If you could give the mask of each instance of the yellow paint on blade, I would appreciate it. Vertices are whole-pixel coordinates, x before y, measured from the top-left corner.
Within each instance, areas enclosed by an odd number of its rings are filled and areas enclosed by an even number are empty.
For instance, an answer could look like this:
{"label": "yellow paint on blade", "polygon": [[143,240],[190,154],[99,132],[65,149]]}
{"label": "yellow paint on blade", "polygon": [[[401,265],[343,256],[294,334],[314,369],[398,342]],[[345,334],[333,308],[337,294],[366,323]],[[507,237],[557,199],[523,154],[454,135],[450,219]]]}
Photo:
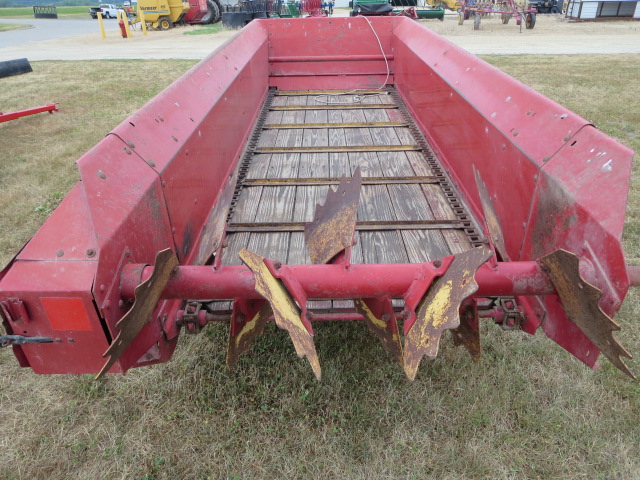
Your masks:
{"label": "yellow paint on blade", "polygon": [[[446,323],[447,319],[446,314],[447,310],[451,308],[451,303],[452,281],[450,280],[441,286],[433,300],[427,307],[425,314],[425,318],[429,318],[432,319],[431,324],[434,328],[438,329]],[[427,339],[428,337],[428,333],[426,333]]]}
{"label": "yellow paint on blade", "polygon": [[254,273],[256,291],[262,295],[270,304],[278,327],[287,331],[294,345],[297,355],[301,358],[306,356],[317,379],[321,380],[321,370],[313,339],[300,318],[300,312],[294,301],[280,281],[272,275],[264,262],[264,258],[244,248],[239,254],[241,259]]}

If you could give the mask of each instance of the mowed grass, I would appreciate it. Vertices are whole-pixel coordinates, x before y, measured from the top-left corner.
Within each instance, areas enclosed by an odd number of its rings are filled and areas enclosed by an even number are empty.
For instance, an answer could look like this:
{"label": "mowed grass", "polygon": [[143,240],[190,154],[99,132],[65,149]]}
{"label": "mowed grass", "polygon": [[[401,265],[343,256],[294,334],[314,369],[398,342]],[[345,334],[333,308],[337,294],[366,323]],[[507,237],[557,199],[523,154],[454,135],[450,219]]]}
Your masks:
{"label": "mowed grass", "polygon": [[195,29],[188,31],[184,32],[185,35],[202,35],[215,34],[220,32],[224,30],[224,26],[220,22],[212,25],[200,25]]}
{"label": "mowed grass", "polygon": [[31,25],[13,24],[6,24],[2,23],[4,24],[0,24],[0,32],[8,31],[12,30],[28,28],[32,28],[32,26]]}
{"label": "mowed grass", "polygon": [[[58,6],[56,7],[59,18],[90,18],[88,13],[90,6]],[[22,18],[27,17],[34,18],[34,14],[33,7],[4,7],[0,9],[0,18]]]}
{"label": "mowed grass", "polygon": [[[323,383],[316,383],[307,362],[297,359],[287,335],[270,324],[233,373],[225,365],[227,326],[211,325],[200,336],[182,336],[172,362],[93,382],[90,376],[39,376],[18,368],[9,350],[0,351],[0,453],[0,478],[105,479],[121,478],[146,479],[342,478],[357,479],[496,479],[541,478],[631,479],[640,477],[640,385],[621,374],[605,360],[599,370],[591,371],[543,336],[504,332],[489,323],[482,326],[483,358],[476,364],[445,335],[439,359],[423,363],[415,383],[408,383],[401,370],[362,324],[321,324],[316,326],[316,343],[323,368]],[[118,123],[193,63],[161,60],[157,62],[34,62],[32,74],[4,79],[6,102],[4,112],[60,100],[61,111],[52,116],[43,114],[0,125],[0,241],[0,263],[6,263],[77,179],[73,161]],[[640,56],[564,57],[492,57],[488,60],[580,114],[636,150],[640,150],[638,111]],[[616,336],[633,352],[640,355],[639,296],[631,292],[617,318],[624,330]],[[635,169],[625,239],[629,259],[639,264],[640,187]],[[628,363],[640,374],[638,361]]]}

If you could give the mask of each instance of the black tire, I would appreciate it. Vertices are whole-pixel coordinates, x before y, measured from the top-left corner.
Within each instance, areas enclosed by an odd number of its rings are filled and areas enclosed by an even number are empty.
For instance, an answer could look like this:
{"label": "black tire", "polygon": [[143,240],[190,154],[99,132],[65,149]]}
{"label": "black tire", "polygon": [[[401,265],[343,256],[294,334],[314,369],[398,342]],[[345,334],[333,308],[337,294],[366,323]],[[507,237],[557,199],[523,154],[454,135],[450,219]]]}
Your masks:
{"label": "black tire", "polygon": [[221,7],[219,3],[215,0],[207,0],[207,4],[208,10],[204,17],[201,19],[200,24],[210,24],[219,22],[221,18]]}
{"label": "black tire", "polygon": [[217,23],[221,21],[222,11],[222,6],[219,0],[212,0],[212,2],[215,6],[216,12],[215,10],[215,15],[213,20],[212,23]]}
{"label": "black tire", "polygon": [[480,29],[481,19],[481,14],[477,13],[476,13],[474,17],[474,30],[478,30]]}
{"label": "black tire", "polygon": [[508,24],[510,20],[511,16],[511,15],[502,13],[504,14],[501,15],[502,24]]}
{"label": "black tire", "polygon": [[533,29],[535,25],[536,21],[536,14],[532,13],[526,14],[526,18],[525,23],[526,29]]}
{"label": "black tire", "polygon": [[165,17],[161,17],[158,21],[158,26],[159,30],[167,30],[173,27],[173,23],[169,17],[163,16]]}
{"label": "black tire", "polygon": [[111,18],[109,13],[108,12],[103,15],[104,19],[109,19]]}
{"label": "black tire", "polygon": [[555,14],[559,13],[559,10],[557,6],[555,6],[551,8],[551,12],[549,13]]}

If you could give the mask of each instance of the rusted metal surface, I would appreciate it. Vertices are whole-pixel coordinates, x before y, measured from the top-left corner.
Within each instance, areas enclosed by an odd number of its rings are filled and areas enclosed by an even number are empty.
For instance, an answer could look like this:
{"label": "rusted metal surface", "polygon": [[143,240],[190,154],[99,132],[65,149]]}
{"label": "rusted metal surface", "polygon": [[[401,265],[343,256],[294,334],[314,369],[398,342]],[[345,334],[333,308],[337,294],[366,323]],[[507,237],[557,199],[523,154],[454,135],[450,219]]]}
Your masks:
{"label": "rusted metal surface", "polygon": [[454,345],[458,346],[463,345],[467,350],[475,363],[480,360],[481,354],[481,345],[479,325],[479,320],[475,303],[476,302],[472,301],[462,305],[461,310],[460,325],[456,328],[450,329],[454,341]]}
{"label": "rusted metal surface", "polygon": [[[325,185],[340,184],[341,178],[335,177],[328,177],[326,178],[257,178],[245,179],[242,183],[246,186],[295,186],[318,185]],[[425,184],[438,183],[438,178],[434,176],[398,176],[394,177],[366,177],[361,180],[362,185],[378,185],[401,184]],[[353,177],[346,177],[346,181],[350,182]]]}
{"label": "rusted metal surface", "polygon": [[285,123],[277,124],[266,124],[263,129],[298,129],[302,128],[307,129],[342,128],[382,128],[405,127],[408,125],[403,122],[357,122],[343,123],[337,122],[339,123],[305,123],[302,125],[297,123],[289,124]]}
{"label": "rusted metal surface", "polygon": [[358,109],[356,110],[373,109],[392,109],[399,108],[394,104],[375,104],[353,103],[346,103],[338,105],[328,104],[308,105],[274,106],[270,107],[270,110],[275,111],[284,111],[307,110],[351,110]]}
{"label": "rusted metal surface", "polygon": [[[429,230],[461,228],[462,224],[455,220],[450,221],[442,220],[416,220],[414,221],[370,221],[358,222],[355,226],[355,231],[370,231],[399,230],[414,230],[416,229]],[[227,228],[227,232],[288,232],[305,231],[307,227],[308,223],[298,222],[284,222],[272,223],[256,222],[254,223],[231,223]]]}
{"label": "rusted metal surface", "polygon": [[321,380],[321,369],[312,336],[303,323],[300,317],[300,311],[292,297],[283,286],[281,282],[272,275],[265,263],[264,258],[251,252],[244,248],[240,253],[241,260],[253,271],[255,278],[255,290],[269,302],[275,318],[276,325],[288,332],[294,345],[296,352],[300,358],[306,357],[310,364],[317,379]]}
{"label": "rusted metal surface", "polygon": [[229,369],[233,369],[240,355],[251,348],[254,339],[262,334],[267,321],[273,314],[269,303],[262,301],[248,301],[241,299],[236,299],[233,306],[234,310],[230,322],[229,337],[226,361]]}
{"label": "rusted metal surface", "polygon": [[328,262],[340,252],[351,245],[355,228],[357,210],[360,196],[361,180],[360,168],[358,167],[355,171],[351,182],[347,182],[346,177],[342,180],[335,191],[331,188],[328,189],[327,195],[324,205],[317,205],[313,221],[305,225],[305,241],[312,263],[317,264],[323,264]]}
{"label": "rusted metal surface", "polygon": [[444,330],[456,328],[460,325],[459,309],[463,301],[477,291],[478,285],[474,278],[476,270],[489,259],[492,253],[488,248],[480,247],[456,255],[445,274],[433,283],[417,310],[415,322],[405,337],[404,352],[404,367],[405,373],[410,380],[414,380],[422,357],[427,356],[432,359],[437,356],[440,338]]}
{"label": "rusted metal surface", "polygon": [[559,250],[544,257],[540,261],[545,266],[556,289],[568,318],[578,326],[581,330],[615,366],[630,377],[636,378],[623,361],[621,357],[632,358],[631,354],[619,344],[611,333],[620,330],[619,325],[603,312],[598,303],[603,293],[580,277],[578,256],[564,250]]}
{"label": "rusted metal surface", "polygon": [[[276,93],[277,96],[298,96],[321,95],[335,95],[354,94],[353,88],[350,90],[329,90],[331,91],[323,90],[281,90]],[[378,95],[386,93],[384,90],[374,89],[358,89],[357,95]],[[270,57],[270,61],[277,61],[276,57]],[[286,61],[290,61],[290,57],[281,57]]]}
{"label": "rusted metal surface", "polygon": [[256,153],[339,153],[362,152],[394,152],[417,151],[421,148],[415,145],[355,145],[353,146],[334,146],[286,147],[260,147],[255,150]]}
{"label": "rusted metal surface", "polygon": [[403,358],[402,345],[399,333],[396,316],[390,299],[389,297],[377,299],[355,299],[354,303],[356,311],[363,316],[365,322],[369,330],[379,338],[384,349],[390,352],[399,364],[403,366]]}
{"label": "rusted metal surface", "polygon": [[170,248],[157,253],[153,275],[134,290],[136,299],[129,312],[115,325],[121,330],[102,357],[110,357],[95,379],[102,377],[118,359],[135,339],[145,325],[152,319],[152,315],[161,297],[162,293],[172,274],[174,269],[178,264],[177,256]]}
{"label": "rusted metal surface", "polygon": [[490,239],[495,248],[503,261],[509,261],[510,259],[507,253],[505,244],[503,231],[499,219],[488,191],[479,171],[473,167],[476,185],[482,206],[484,215],[484,219]]}

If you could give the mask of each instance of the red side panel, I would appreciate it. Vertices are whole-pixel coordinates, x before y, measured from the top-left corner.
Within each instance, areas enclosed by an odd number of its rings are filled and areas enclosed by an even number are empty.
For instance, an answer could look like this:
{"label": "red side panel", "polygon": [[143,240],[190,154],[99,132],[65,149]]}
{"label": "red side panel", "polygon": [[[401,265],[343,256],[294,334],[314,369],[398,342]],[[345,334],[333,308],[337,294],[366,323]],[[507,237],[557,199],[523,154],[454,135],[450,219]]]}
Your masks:
{"label": "red side panel", "polygon": [[349,18],[306,18],[260,21],[269,31],[270,85],[286,90],[311,89],[332,89],[377,88],[384,85],[387,78],[387,69],[378,40],[380,40],[385,56],[389,58],[389,70],[390,74],[386,83],[393,83],[394,62],[391,41],[394,25],[393,18],[377,18],[351,17]]}
{"label": "red side panel", "polygon": [[[91,289],[95,268],[95,262],[83,261],[47,261],[33,262],[17,261],[3,279],[0,300],[6,302],[12,298],[18,298],[23,302],[27,317],[15,315],[15,307],[12,317],[8,322],[14,334],[27,336],[50,337],[54,339],[54,343],[38,344],[27,344],[20,346],[35,373],[93,373],[99,371],[104,362],[102,355],[108,346],[103,326],[93,303]],[[117,363],[111,371],[122,371]],[[10,294],[4,291],[6,286],[10,286]]]}
{"label": "red side panel", "polygon": [[198,251],[198,244],[204,224],[223,189],[228,183],[256,120],[268,88],[267,33],[253,22],[232,39],[178,80],[119,126],[113,131],[137,156],[142,158],[160,177],[173,233],[173,238],[180,261],[187,264],[192,263]]}
{"label": "red side panel", "polygon": [[511,258],[517,259],[525,234],[525,229],[538,171],[541,165],[566,143],[565,137],[571,136],[588,122],[523,85],[502,72],[408,19],[398,19],[398,25],[395,31],[396,85],[431,144],[435,146],[439,157],[474,211],[476,218],[483,218],[474,179],[473,165],[479,170],[491,196],[504,230],[506,246]]}
{"label": "red side panel", "polygon": [[[598,287],[603,293],[599,306],[611,316],[619,309],[629,287],[626,265],[620,243],[632,162],[633,152],[590,126],[586,126],[542,168],[532,205],[532,209],[522,253],[526,258],[538,258],[560,248],[573,252],[589,260],[592,264]],[[589,365],[594,366],[599,351],[566,316],[558,300],[554,297],[542,297],[542,303],[546,311],[546,319],[542,326],[547,335]]]}
{"label": "red side panel", "polygon": [[[132,305],[120,298],[120,273],[127,263],[153,264],[158,251],[168,248],[175,249],[184,265],[199,259],[199,240],[221,193],[228,186],[267,92],[268,76],[267,34],[258,24],[251,25],[173,84],[108,135],[77,162],[81,180],[11,265],[0,275],[0,302],[18,302],[28,315],[11,314],[11,305],[3,310],[10,332],[20,335],[53,337],[60,340],[52,344],[30,344],[15,348],[22,364],[42,373],[97,373],[105,362],[102,355],[119,332],[116,324]],[[169,360],[176,343],[175,313],[182,301],[162,301],[148,323],[110,372],[125,371],[130,367]]]}

